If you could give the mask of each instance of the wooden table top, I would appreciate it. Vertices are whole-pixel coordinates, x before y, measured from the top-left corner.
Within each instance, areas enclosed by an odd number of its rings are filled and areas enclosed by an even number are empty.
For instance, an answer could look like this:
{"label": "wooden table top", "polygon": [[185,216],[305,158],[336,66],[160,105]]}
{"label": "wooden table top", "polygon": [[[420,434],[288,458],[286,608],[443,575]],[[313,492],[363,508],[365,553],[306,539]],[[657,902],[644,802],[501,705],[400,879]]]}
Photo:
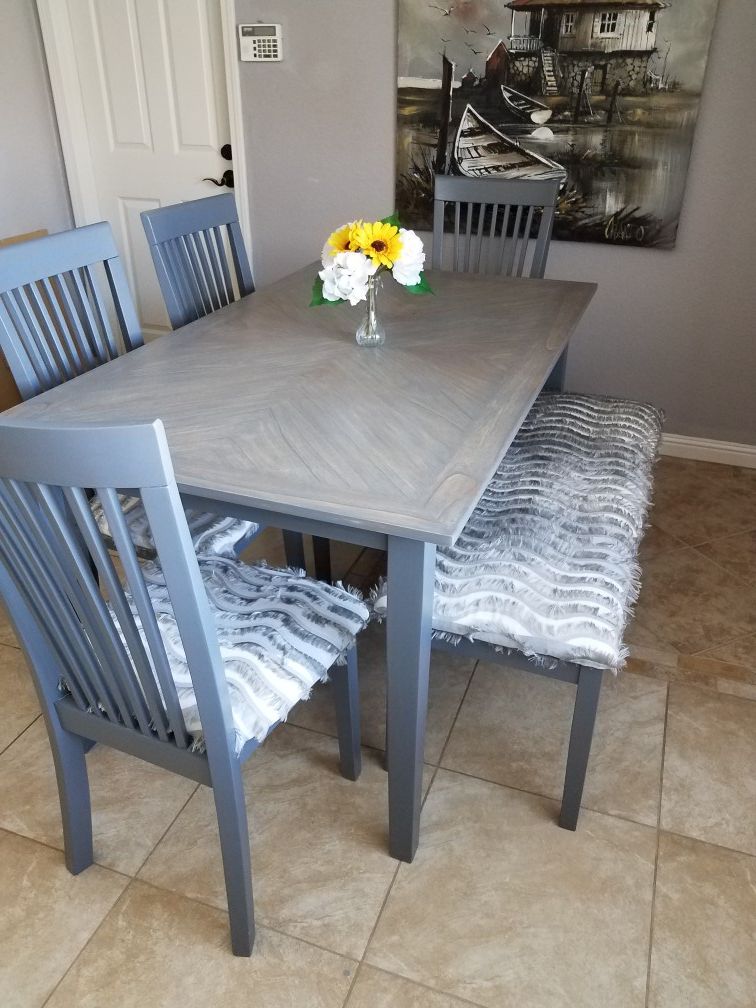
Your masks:
{"label": "wooden table top", "polygon": [[455,540],[596,290],[595,284],[428,272],[435,296],[412,296],[388,277],[378,295],[378,313],[388,332],[384,348],[360,348],[353,337],[365,306],[331,305],[307,308],[315,269],[313,265],[249,297],[14,408],[9,415],[16,419],[111,423],[163,419],[179,487],[183,492],[445,545]]}

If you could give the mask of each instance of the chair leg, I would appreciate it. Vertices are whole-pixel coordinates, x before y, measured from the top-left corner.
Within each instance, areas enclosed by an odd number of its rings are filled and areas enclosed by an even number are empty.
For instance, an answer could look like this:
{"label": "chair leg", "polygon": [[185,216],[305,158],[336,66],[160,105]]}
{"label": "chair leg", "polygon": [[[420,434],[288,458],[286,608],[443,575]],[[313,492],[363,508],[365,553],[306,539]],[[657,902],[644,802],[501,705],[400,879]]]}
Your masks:
{"label": "chair leg", "polygon": [[340,763],[340,771],[343,777],[350,780],[357,780],[361,772],[361,767],[359,689],[356,645],[348,652],[346,666],[334,666],[331,671],[337,723]]}
{"label": "chair leg", "polygon": [[332,578],[330,544],[330,540],[317,536],[313,536],[313,543],[315,574],[316,578],[327,583],[332,583]]}
{"label": "chair leg", "polygon": [[305,570],[306,566],[303,537],[301,533],[295,532],[288,530],[283,530],[284,549],[287,563],[289,567]]}
{"label": "chair leg", "polygon": [[572,831],[576,830],[590,752],[602,678],[602,670],[581,666],[579,676],[569,746],[562,804],[559,821],[561,827]]}
{"label": "chair leg", "polygon": [[77,875],[93,863],[93,846],[90,792],[85,754],[87,746],[83,739],[55,725],[49,734],[58,787],[63,831],[66,868],[72,874]]}
{"label": "chair leg", "polygon": [[228,905],[232,951],[235,956],[250,956],[254,945],[255,931],[248,825],[245,801],[239,763],[235,761],[220,768],[211,766],[211,774],[221,848]]}

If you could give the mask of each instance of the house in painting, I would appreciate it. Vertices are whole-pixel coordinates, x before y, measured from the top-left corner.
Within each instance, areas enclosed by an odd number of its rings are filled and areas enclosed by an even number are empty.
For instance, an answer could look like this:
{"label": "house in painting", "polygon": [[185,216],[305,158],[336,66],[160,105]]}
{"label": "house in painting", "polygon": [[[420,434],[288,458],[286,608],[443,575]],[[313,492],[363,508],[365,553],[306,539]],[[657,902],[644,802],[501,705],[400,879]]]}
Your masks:
{"label": "house in painting", "polygon": [[510,36],[501,43],[506,50],[506,60],[500,51],[496,57],[496,73],[507,77],[509,83],[518,84],[542,95],[572,94],[576,90],[584,70],[588,69],[593,93],[608,94],[619,81],[625,93],[636,94],[645,91],[649,80],[649,63],[657,50],[657,13],[667,5],[661,0],[511,0],[507,5],[512,11]]}

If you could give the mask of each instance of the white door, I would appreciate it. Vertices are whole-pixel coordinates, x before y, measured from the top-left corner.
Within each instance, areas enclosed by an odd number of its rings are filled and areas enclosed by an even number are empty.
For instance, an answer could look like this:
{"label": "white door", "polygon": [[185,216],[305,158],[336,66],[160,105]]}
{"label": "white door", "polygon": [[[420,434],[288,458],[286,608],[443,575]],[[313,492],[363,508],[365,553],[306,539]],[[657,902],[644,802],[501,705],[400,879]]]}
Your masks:
{"label": "white door", "polygon": [[[61,47],[66,52],[61,72],[52,74],[58,118],[67,117],[62,129],[69,182],[74,174],[82,197],[74,205],[77,225],[104,219],[111,223],[128,275],[144,332],[157,333],[170,328],[139,216],[141,211],[225,191],[202,179],[219,177],[232,165],[221,157],[220,148],[231,140],[226,90],[223,34],[219,0],[54,0],[43,23],[47,53],[53,45],[60,70]],[[81,151],[83,136],[88,144],[88,152]]]}

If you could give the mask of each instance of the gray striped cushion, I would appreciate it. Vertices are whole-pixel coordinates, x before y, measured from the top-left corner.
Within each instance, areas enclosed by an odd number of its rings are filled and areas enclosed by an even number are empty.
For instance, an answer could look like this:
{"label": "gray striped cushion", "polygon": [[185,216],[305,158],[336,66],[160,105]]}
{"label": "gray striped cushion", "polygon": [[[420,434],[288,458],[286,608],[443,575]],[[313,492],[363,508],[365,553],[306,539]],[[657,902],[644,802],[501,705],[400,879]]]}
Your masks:
{"label": "gray striped cushion", "polygon": [[[216,513],[207,513],[188,508],[185,512],[195,551],[211,552],[234,557],[237,545],[244,539],[252,537],[261,528],[256,523],[235,518],[224,517]],[[154,558],[155,550],[147,518],[140,497],[118,494],[122,510],[128,525],[132,541],[140,556],[147,558]],[[110,529],[99,498],[95,495],[89,503],[100,533],[107,539],[111,539]]]}
{"label": "gray striped cushion", "polygon": [[435,632],[485,641],[531,655],[543,655],[601,668],[619,668],[627,655],[622,643],[624,627],[639,586],[637,554],[650,497],[651,471],[661,432],[661,414],[653,407],[629,401],[565,394],[544,394],[537,400],[454,546],[437,549],[433,622]]}
{"label": "gray striped cushion", "polygon": [[[366,624],[370,612],[358,594],[308,578],[303,572],[248,565],[230,558],[207,554],[197,557],[215,622],[229,690],[238,753],[249,739],[263,740],[274,724],[285,719],[295,703],[307,698],[313,685],[326,679],[329,668],[354,645],[356,635]],[[164,642],[187,729],[200,743],[202,728],[188,667],[162,573],[157,562],[146,563],[142,568]],[[132,604],[138,627],[140,621]]]}

